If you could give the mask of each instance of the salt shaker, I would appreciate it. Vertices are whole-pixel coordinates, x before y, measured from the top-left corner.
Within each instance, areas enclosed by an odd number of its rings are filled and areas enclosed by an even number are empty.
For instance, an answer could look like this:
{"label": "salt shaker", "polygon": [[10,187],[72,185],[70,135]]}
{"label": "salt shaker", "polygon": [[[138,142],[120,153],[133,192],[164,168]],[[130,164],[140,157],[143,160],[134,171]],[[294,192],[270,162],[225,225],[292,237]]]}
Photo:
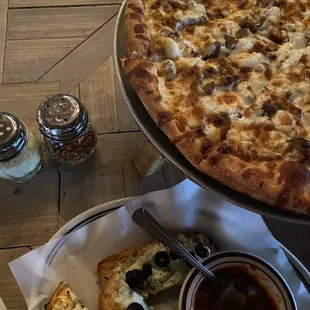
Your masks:
{"label": "salt shaker", "polygon": [[0,112],[0,179],[9,180],[13,182],[19,183],[27,181],[34,177],[40,170],[42,165],[42,152],[39,140],[29,131],[27,129],[24,123],[11,114],[4,112]]}
{"label": "salt shaker", "polygon": [[65,94],[60,94],[47,97],[40,105],[37,114],[37,120],[42,138],[44,150],[53,158],[60,162],[75,165],[83,162],[90,157],[93,152],[97,142],[97,136],[95,131],[89,121],[88,114],[85,108],[79,100],[73,96]]}

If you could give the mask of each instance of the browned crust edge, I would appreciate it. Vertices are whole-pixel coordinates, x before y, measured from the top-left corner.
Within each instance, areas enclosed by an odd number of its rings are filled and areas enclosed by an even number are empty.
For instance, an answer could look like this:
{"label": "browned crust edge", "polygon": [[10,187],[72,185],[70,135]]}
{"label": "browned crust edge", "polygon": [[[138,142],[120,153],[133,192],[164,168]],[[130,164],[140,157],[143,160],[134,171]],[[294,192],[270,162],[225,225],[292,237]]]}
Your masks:
{"label": "browned crust edge", "polygon": [[127,50],[127,55],[130,57],[146,57],[148,53],[150,45],[150,35],[148,27],[146,23],[144,12],[144,0],[127,0],[125,11],[125,17],[124,21],[125,27],[125,35]]}
{"label": "browned crust edge", "polygon": [[69,288],[69,285],[63,281],[61,281],[58,286],[54,292],[51,296],[49,302],[46,307],[46,310],[53,310],[58,298],[66,288]]}
{"label": "browned crust edge", "polygon": [[98,306],[99,310],[120,310],[124,309],[120,306],[120,304],[116,302],[113,296],[113,295],[121,289],[120,287],[121,285],[120,280],[121,282],[121,277],[119,273],[114,273],[111,277],[110,281],[108,281],[106,287],[101,292],[98,299]]}
{"label": "browned crust edge", "polygon": [[310,214],[310,201],[303,194],[303,190],[310,182],[310,172],[304,164],[296,162],[290,161],[279,160],[266,165],[260,165],[253,162],[247,162],[229,153],[227,146],[228,146],[230,141],[224,141],[213,147],[207,157],[201,161],[198,168],[209,175],[231,188],[236,190],[253,198],[274,206],[300,213]]}
{"label": "browned crust edge", "polygon": [[178,127],[176,121],[172,119],[168,107],[164,104],[162,96],[160,92],[157,68],[154,63],[146,59],[130,58],[122,60],[122,66],[126,72],[129,81],[132,87],[136,92],[147,110],[156,123],[158,127],[160,127],[171,140],[184,134]]}

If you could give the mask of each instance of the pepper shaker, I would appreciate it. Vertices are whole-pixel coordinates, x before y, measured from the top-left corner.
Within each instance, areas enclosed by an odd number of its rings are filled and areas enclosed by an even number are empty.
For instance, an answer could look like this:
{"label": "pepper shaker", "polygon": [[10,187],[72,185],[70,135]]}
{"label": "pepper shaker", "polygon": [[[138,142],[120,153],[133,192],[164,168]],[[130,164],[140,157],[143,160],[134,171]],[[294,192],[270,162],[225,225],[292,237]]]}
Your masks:
{"label": "pepper shaker", "polygon": [[42,164],[42,152],[39,140],[29,131],[27,129],[24,123],[11,114],[4,112],[0,112],[0,178],[3,179],[18,183],[24,182],[32,178],[40,171]]}
{"label": "pepper shaker", "polygon": [[40,105],[37,114],[37,120],[42,138],[44,150],[53,158],[60,162],[75,165],[83,162],[90,157],[93,152],[97,142],[97,136],[95,131],[89,121],[88,114],[85,108],[79,100],[71,95],[63,94],[48,96]]}

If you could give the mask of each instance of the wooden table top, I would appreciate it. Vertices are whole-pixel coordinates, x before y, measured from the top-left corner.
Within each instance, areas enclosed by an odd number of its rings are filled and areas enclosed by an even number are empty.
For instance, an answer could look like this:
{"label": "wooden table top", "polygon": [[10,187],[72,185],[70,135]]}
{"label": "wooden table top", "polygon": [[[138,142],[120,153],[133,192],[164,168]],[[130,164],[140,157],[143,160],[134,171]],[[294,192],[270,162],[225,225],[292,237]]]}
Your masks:
{"label": "wooden table top", "polygon": [[[0,110],[10,112],[21,118],[31,130],[38,133],[35,117],[38,104],[48,95],[58,93],[70,93],[79,98],[85,105],[98,132],[98,145],[94,154],[87,162],[75,167],[60,164],[47,158],[41,173],[32,181],[22,184],[16,184],[0,181],[0,295],[9,309],[25,310],[26,305],[7,264],[16,258],[47,242],[54,233],[65,223],[78,214],[98,204],[119,198],[133,196],[173,186],[184,179],[183,175],[168,164],[149,177],[142,180],[132,164],[134,151],[140,141],[144,139],[125,104],[115,77],[111,55],[116,16],[122,0],[69,0],[65,1],[55,0],[0,0]],[[307,241],[310,234],[310,228],[269,220],[268,224],[275,236],[306,264],[310,268],[310,242]]]}

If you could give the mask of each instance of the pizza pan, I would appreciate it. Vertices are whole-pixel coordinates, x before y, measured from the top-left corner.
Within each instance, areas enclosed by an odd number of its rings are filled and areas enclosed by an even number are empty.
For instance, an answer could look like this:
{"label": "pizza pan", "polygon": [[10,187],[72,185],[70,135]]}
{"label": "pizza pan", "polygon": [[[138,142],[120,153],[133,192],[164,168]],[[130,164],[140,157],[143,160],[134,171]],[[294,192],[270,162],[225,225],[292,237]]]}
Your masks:
{"label": "pizza pan", "polygon": [[120,67],[119,59],[126,57],[124,34],[124,19],[125,1],[120,10],[117,21],[114,40],[114,62],[116,75],[119,81],[120,87],[126,102],[137,123],[143,132],[154,146],[169,162],[173,164],[187,175],[193,182],[226,200],[234,204],[254,212],[267,216],[288,221],[310,225],[310,216],[296,214],[292,212],[272,206],[251,198],[224,185],[195,168],[169,140],[163,132],[156,125],[141,102],[139,98],[129,84],[125,73]]}

